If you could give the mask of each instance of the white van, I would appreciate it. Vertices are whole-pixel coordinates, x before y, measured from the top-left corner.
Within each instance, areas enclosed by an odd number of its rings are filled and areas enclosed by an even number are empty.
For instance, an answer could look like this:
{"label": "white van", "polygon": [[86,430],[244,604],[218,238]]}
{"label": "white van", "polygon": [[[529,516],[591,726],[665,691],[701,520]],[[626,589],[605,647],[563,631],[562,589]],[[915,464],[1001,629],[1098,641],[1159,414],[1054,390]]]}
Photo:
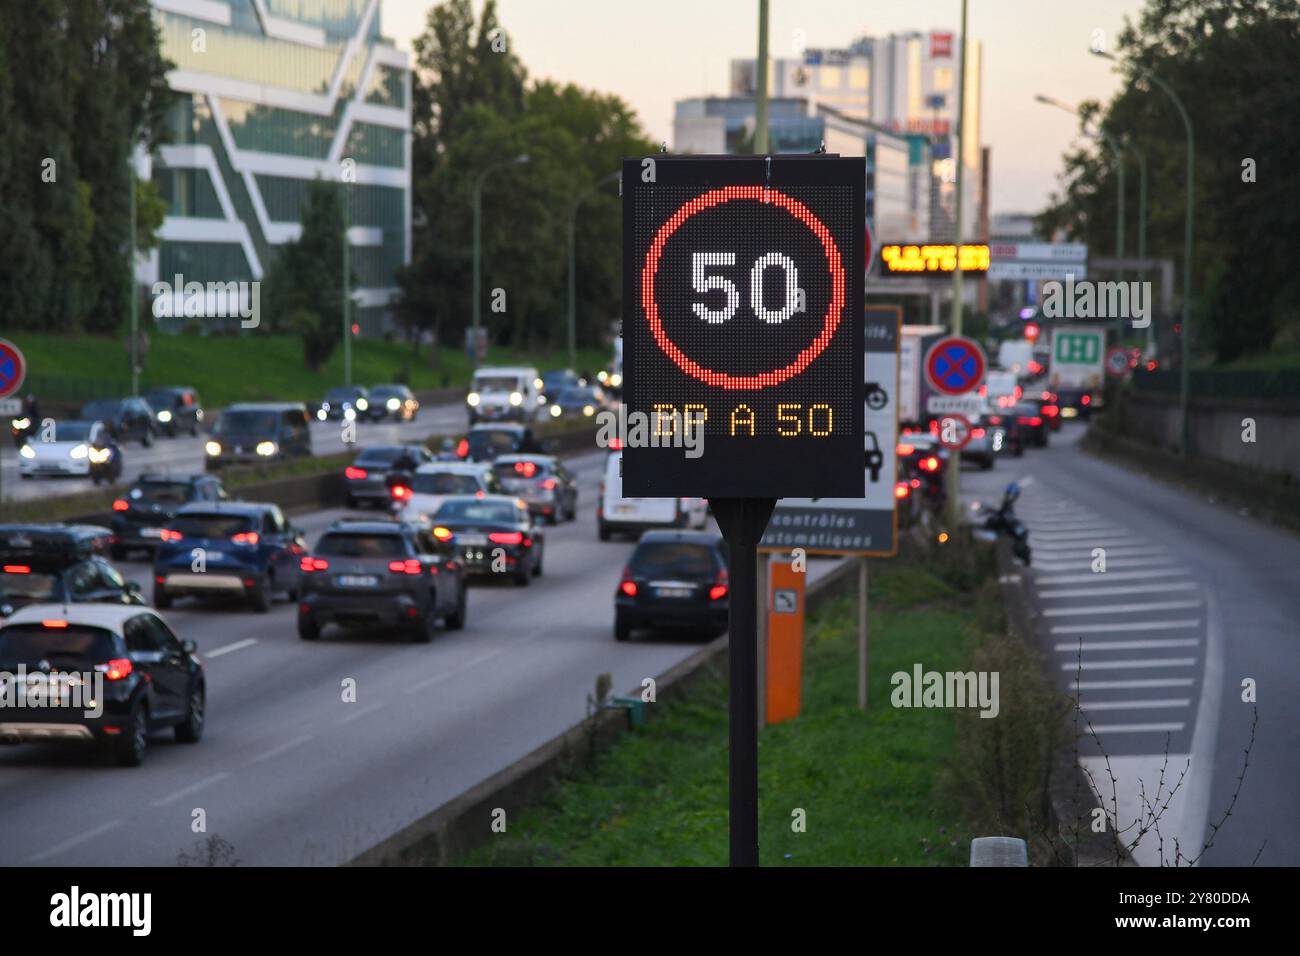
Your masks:
{"label": "white van", "polygon": [[608,541],[615,532],[636,535],[645,530],[655,528],[682,528],[703,529],[707,522],[708,509],[706,500],[700,497],[622,498],[621,451],[614,451],[607,455],[604,477],[601,481],[597,512],[598,536],[601,541]]}
{"label": "white van", "polygon": [[482,422],[513,421],[528,424],[535,420],[542,401],[542,381],[536,367],[485,367],[475,371],[466,401],[470,426]]}

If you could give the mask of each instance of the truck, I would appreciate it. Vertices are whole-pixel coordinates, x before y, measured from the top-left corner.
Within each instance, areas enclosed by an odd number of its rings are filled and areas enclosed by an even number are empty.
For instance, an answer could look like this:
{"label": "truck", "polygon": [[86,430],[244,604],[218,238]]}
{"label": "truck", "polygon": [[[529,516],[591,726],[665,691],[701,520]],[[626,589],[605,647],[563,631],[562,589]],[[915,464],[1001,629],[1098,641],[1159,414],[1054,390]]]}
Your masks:
{"label": "truck", "polygon": [[1057,402],[1062,419],[1087,418],[1092,410],[1101,407],[1103,401],[1105,328],[1075,325],[1057,327],[1052,330],[1051,349],[1048,378],[1049,387],[1057,396]]}

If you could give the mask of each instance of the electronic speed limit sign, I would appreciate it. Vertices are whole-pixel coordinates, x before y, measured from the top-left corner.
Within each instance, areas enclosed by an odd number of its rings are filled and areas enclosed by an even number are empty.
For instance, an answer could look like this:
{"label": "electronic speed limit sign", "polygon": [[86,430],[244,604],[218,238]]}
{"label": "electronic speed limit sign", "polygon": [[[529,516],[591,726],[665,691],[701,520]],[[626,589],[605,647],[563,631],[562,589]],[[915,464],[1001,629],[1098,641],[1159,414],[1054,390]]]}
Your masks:
{"label": "electronic speed limit sign", "polygon": [[860,497],[863,493],[863,363],[864,159],[815,156],[684,158],[661,156],[623,162],[624,237],[624,492],[630,496],[801,497]]}

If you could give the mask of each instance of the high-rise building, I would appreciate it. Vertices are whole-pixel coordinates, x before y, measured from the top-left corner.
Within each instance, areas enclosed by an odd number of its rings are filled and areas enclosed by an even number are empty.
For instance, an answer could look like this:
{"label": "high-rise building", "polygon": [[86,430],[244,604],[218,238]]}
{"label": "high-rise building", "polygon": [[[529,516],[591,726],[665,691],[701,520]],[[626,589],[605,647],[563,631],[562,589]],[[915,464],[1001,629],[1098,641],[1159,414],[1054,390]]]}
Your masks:
{"label": "high-rise building", "polygon": [[354,320],[366,333],[382,329],[396,289],[395,271],[410,259],[411,83],[409,57],[381,35],[381,0],[150,0],[162,37],[162,55],[176,64],[166,78],[175,98],[169,113],[172,143],[162,147],[149,172],[169,205],[158,248],[139,272],[141,282],[170,281],[178,274],[190,283],[263,280],[281,245],[301,235],[301,212],[309,183],[319,178],[347,192]]}
{"label": "high-rise building", "polygon": [[[755,99],[751,96],[689,98],[675,103],[673,150],[678,153],[710,154],[747,153],[751,150],[755,126]],[[769,151],[773,153],[810,153],[819,150],[824,134],[824,124],[822,118],[808,115],[806,101],[802,99],[774,97],[768,103]]]}

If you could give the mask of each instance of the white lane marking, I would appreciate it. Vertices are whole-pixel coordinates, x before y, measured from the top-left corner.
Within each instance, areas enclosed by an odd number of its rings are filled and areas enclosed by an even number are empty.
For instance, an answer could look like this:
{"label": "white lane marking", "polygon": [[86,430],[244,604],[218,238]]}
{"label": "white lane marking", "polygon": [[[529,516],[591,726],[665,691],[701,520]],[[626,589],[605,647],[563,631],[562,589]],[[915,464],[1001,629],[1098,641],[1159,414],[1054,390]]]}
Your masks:
{"label": "white lane marking", "polygon": [[313,739],[313,735],[309,734],[304,734],[259,755],[253,758],[253,762],[256,763],[271,759],[301,744]]}
{"label": "white lane marking", "polygon": [[1157,639],[1151,640],[1117,641],[1085,641],[1081,643],[1057,643],[1054,650],[1059,653],[1086,653],[1113,650],[1133,650],[1175,647],[1195,647],[1199,645],[1199,639]]}
{"label": "white lane marking", "polygon": [[1185,657],[1183,658],[1169,658],[1083,662],[1068,662],[1061,665],[1061,671],[1113,669],[1137,669],[1175,667],[1190,667],[1195,665],[1196,657]]}
{"label": "white lane marking", "polygon": [[1034,561],[1033,571],[1052,572],[1077,571],[1087,568],[1091,574],[1108,575],[1114,570],[1134,568],[1176,569],[1184,570],[1185,566],[1179,564],[1170,557],[1145,557],[1113,558],[1108,553],[1105,572],[1091,572],[1093,560],[1090,554],[1076,556],[1070,561],[1058,557]]}
{"label": "white lane marking", "polygon": [[335,722],[339,725],[344,725],[383,708],[383,703],[374,703],[359,709],[353,709],[353,712]]}
{"label": "white lane marking", "polygon": [[151,806],[158,807],[164,806],[181,798],[197,791],[211,784],[219,781],[229,776],[228,772],[223,771],[198,781],[167,796],[152,802]]}
{"label": "white lane marking", "polygon": [[1162,709],[1188,707],[1191,702],[1189,698],[1178,699],[1142,700],[1122,701],[1086,702],[1081,704],[1081,708],[1085,711],[1110,710],[1145,709]]}
{"label": "white lane marking", "polygon": [[104,833],[122,823],[119,818],[100,825],[86,832],[55,845],[29,858],[29,862],[35,863],[48,859]]}
{"label": "white lane marking", "polygon": [[1194,685],[1194,678],[1151,678],[1151,679],[1084,681],[1075,680],[1071,682],[1077,690],[1130,689],[1164,687],[1185,687]]}
{"label": "white lane marking", "polygon": [[254,645],[258,643],[258,639],[252,638],[248,638],[213,650],[209,652],[204,652],[200,651],[200,656],[206,659],[212,659]]}
{"label": "white lane marking", "polygon": [[1092,542],[1096,541],[1100,544],[1114,545],[1119,544],[1128,545],[1133,543],[1150,541],[1139,536],[1122,532],[1085,532],[1081,531],[1061,532],[1040,529],[1033,525],[1029,525],[1031,532],[1036,540],[1054,544],[1061,543],[1066,544]]}
{"label": "white lane marking", "polygon": [[1201,607],[1201,600],[1189,601],[1155,602],[1136,604],[1107,605],[1098,607],[1060,608],[1049,609],[1041,612],[1044,617],[1055,617],[1143,612],[1151,611],[1175,610]]}
{"label": "white lane marking", "polygon": [[1112,733],[1174,732],[1180,732],[1186,727],[1183,722],[1172,723],[1123,724],[1105,725],[1093,725],[1091,729],[1098,734],[1105,732]]}
{"label": "white lane marking", "polygon": [[504,653],[508,650],[517,646],[512,644],[510,648],[501,648],[479,656],[446,673],[436,675],[419,682],[403,690],[404,694],[416,693],[426,688],[457,676],[470,668]]}
{"label": "white lane marking", "polygon": [[1038,597],[1045,599],[1052,599],[1082,597],[1094,597],[1198,590],[1200,586],[1196,581],[1189,582],[1175,582],[1159,584],[1141,584],[1110,587],[1052,589],[1038,590]]}
{"label": "white lane marking", "polygon": [[1184,620],[1136,622],[1122,622],[1087,625],[1053,625],[1050,629],[1051,633],[1106,633],[1163,630],[1175,630],[1200,627],[1201,622],[1198,618]]}
{"label": "white lane marking", "polygon": [[1031,528],[1031,540],[1034,544],[1035,554],[1048,554],[1058,559],[1072,556],[1081,557],[1085,555],[1090,556],[1094,547],[1104,547],[1108,559],[1115,557],[1161,557],[1168,558],[1173,557],[1164,548],[1157,546],[1132,547],[1128,546],[1112,546],[1105,543],[1094,545],[1083,543],[1075,545],[1049,546],[1038,546],[1033,536]]}
{"label": "white lane marking", "polygon": [[1035,577],[1036,582],[1039,586],[1089,582],[1094,583],[1107,582],[1115,580],[1133,580],[1191,576],[1185,569],[1171,566],[1168,570],[1148,570],[1092,572],[1069,575]]}

